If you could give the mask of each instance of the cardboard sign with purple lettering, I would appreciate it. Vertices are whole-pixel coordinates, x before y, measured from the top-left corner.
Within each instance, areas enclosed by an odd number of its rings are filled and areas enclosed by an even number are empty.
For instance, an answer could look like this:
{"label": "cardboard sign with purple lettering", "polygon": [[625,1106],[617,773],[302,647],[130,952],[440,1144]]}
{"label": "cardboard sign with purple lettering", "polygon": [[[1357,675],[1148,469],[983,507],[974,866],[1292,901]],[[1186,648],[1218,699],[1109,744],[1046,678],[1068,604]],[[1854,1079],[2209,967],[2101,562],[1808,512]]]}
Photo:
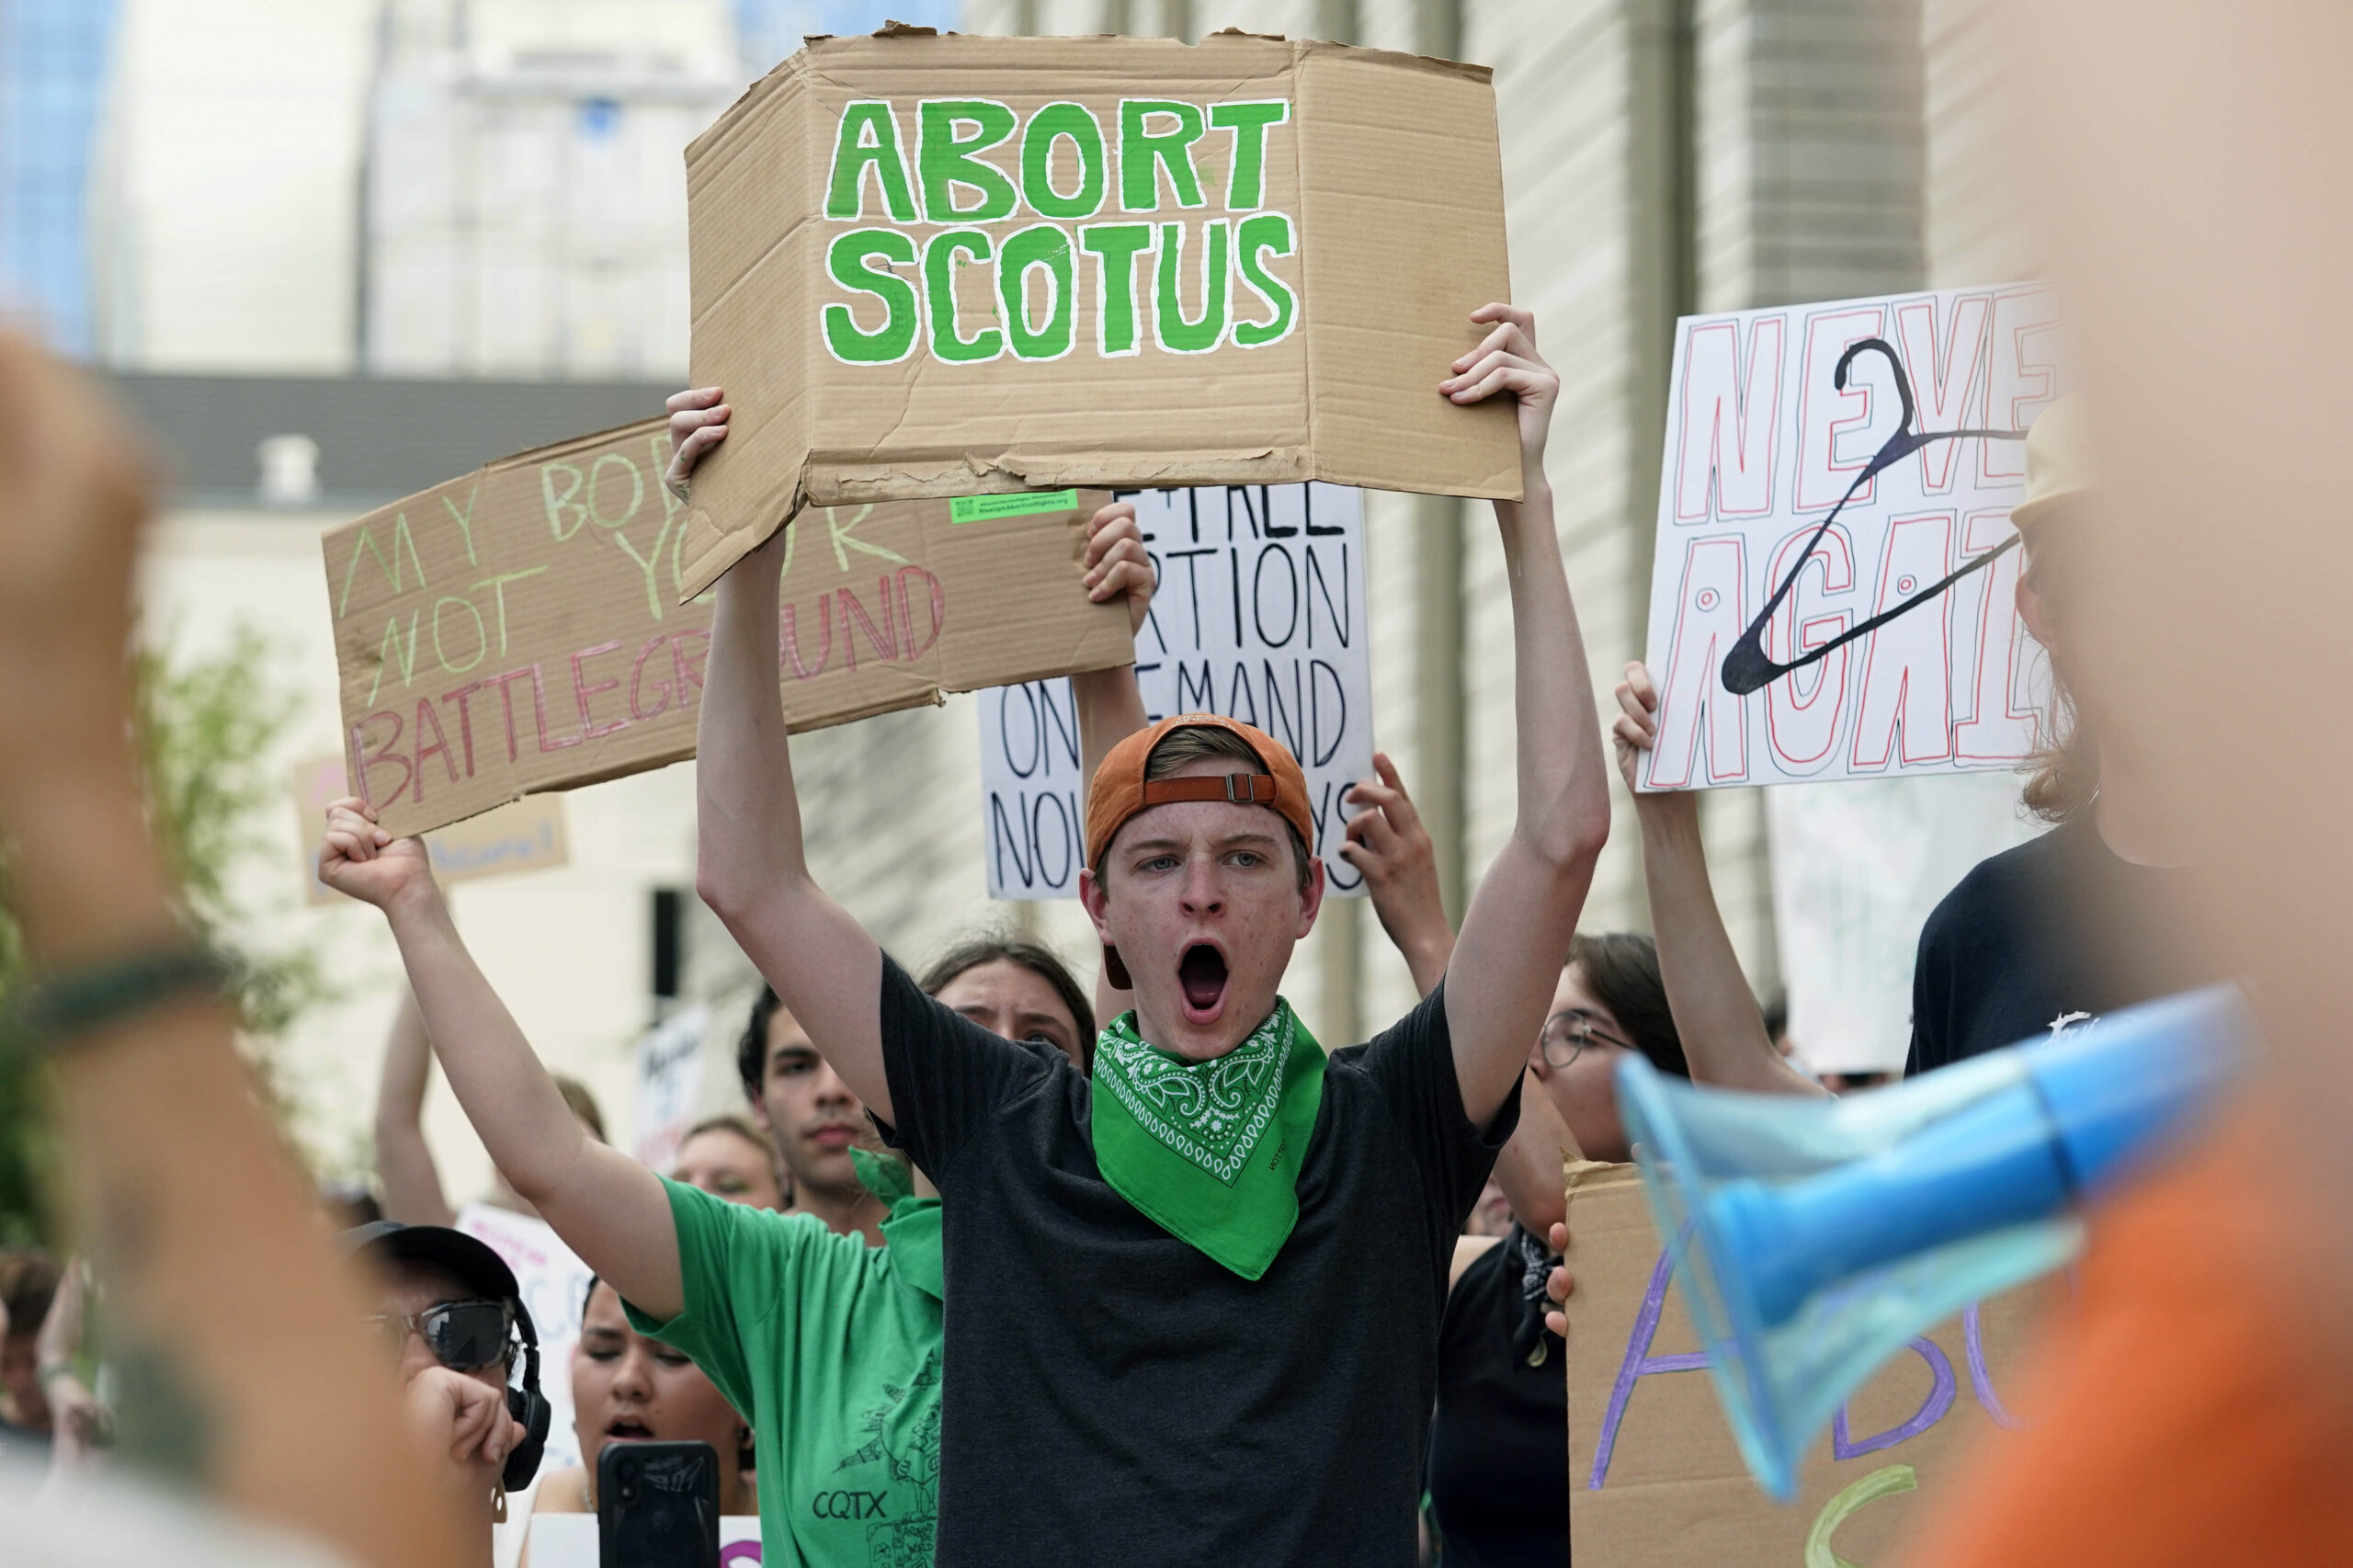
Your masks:
{"label": "cardboard sign with purple lettering", "polygon": [[2045,286],[2018,284],[1688,317],[1678,324],[1665,429],[1646,659],[1661,690],[1660,736],[1642,772],[1644,790],[2008,768],[2038,746],[2048,700],[2048,664],[2015,613],[2021,557],[2007,515],[2020,494],[2025,428],[2060,390],[2056,296]]}
{"label": "cardboard sign with purple lettering", "polygon": [[[568,789],[692,756],[712,610],[707,598],[681,604],[683,504],[665,488],[666,422],[657,419],[511,457],[363,517],[324,536],[350,778],[393,834],[420,834],[537,791]],[[796,732],[940,699],[942,693],[1110,665],[1131,657],[1123,611],[1088,602],[1079,580],[1086,519],[1103,494],[1069,490],[969,499],[864,504],[802,512],[786,541],[777,654],[786,722]]]}
{"label": "cardboard sign with purple lettering", "polygon": [[1856,1392],[1803,1462],[1797,1503],[1779,1506],[1757,1486],[1740,1459],[1632,1165],[1572,1165],[1568,1215],[1574,1288],[1567,1301],[1571,1560],[1581,1568],[1768,1568],[1900,1562],[1899,1543],[1919,1524],[1965,1449],[2018,1425],[2017,1370],[2034,1323],[2061,1287],[2046,1281],[1989,1299],[1919,1337]]}

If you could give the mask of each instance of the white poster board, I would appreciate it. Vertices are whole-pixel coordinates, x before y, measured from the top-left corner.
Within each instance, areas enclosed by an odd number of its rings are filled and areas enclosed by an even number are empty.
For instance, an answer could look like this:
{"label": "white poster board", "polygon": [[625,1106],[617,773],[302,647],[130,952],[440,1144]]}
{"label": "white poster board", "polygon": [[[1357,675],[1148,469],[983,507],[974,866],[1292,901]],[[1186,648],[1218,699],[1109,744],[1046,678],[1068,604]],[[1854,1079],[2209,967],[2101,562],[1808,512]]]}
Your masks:
{"label": "white poster board", "polygon": [[1915,956],[1922,927],[1938,903],[1982,859],[2031,839],[2042,826],[2021,814],[2018,778],[2006,773],[1868,781],[1835,787],[1794,786],[1772,789],[1767,794],[1777,943],[1789,1005],[1789,1028],[1802,1059],[1817,1072],[1903,1072],[1908,1051]]}
{"label": "white poster board", "polygon": [[670,1168],[686,1133],[697,1119],[701,1101],[703,1051],[710,1023],[710,1007],[698,1004],[679,1009],[642,1038],[636,1048],[635,1159],[660,1173]]}
{"label": "white poster board", "polygon": [[[533,1517],[529,1527],[532,1568],[600,1568],[598,1520],[594,1514],[552,1514]],[[719,1522],[720,1568],[755,1568],[763,1562],[757,1516],[722,1515]]]}
{"label": "white poster board", "polygon": [[574,1420],[571,1361],[592,1271],[543,1221],[484,1204],[472,1202],[458,1210],[456,1228],[484,1242],[505,1260],[517,1276],[523,1304],[531,1316],[540,1345],[540,1382],[552,1412],[540,1473],[580,1462]]}
{"label": "white poster board", "polygon": [[[1646,660],[1662,691],[1660,736],[1640,779],[1644,790],[1907,776],[2010,767],[2034,749],[2047,698],[2048,665],[2014,612],[2021,561],[2007,517],[2023,479],[2022,431],[2061,389],[2056,298],[2048,286],[2017,284],[1687,317],[1677,324],[1665,441]],[[1727,660],[1740,681],[1745,696],[1726,687]],[[1939,593],[1938,584],[1980,562]]]}
{"label": "white poster board", "polygon": [[[1136,638],[1137,676],[1149,719],[1207,710],[1254,723],[1292,750],[1304,769],[1316,827],[1313,850],[1323,858],[1332,892],[1360,895],[1363,877],[1336,855],[1347,814],[1341,798],[1353,782],[1373,776],[1361,495],[1355,489],[1315,483],[1117,492],[1137,505],[1141,529],[1159,578],[1150,616]],[[1070,682],[1061,679],[983,690],[979,704],[983,775],[983,850],[991,897],[1018,901],[1075,897],[1084,859],[1082,752]]]}

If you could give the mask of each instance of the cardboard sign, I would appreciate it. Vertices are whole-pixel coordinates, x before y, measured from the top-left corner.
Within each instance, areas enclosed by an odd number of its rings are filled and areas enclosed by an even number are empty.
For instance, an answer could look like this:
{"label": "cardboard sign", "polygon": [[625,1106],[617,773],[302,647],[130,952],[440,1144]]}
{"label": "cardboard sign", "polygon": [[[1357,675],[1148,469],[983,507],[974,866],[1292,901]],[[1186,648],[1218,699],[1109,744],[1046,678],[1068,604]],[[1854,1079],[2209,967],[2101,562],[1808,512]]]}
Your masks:
{"label": "cardboard sign", "polygon": [[[529,1523],[532,1568],[601,1568],[598,1517],[594,1514],[534,1514]],[[722,1515],[719,1520],[720,1568],[755,1568],[763,1562],[757,1516]]]}
{"label": "cardboard sign", "polygon": [[[563,866],[570,860],[563,802],[559,796],[530,797],[426,835],[424,840],[437,880],[443,884]],[[346,759],[334,756],[309,758],[296,765],[291,775],[307,901],[313,907],[338,902],[342,897],[317,878],[317,857],[326,805],[347,795]]]}
{"label": "cardboard sign", "polygon": [[[1371,709],[1360,494],[1351,488],[1310,484],[1114,493],[1137,504],[1139,523],[1159,579],[1152,609],[1133,645],[1137,677],[1149,718],[1206,710],[1252,722],[1289,747],[1303,767],[1317,825],[1312,849],[1323,858],[1333,892],[1362,894],[1362,874],[1337,856],[1347,815],[1341,798],[1354,780],[1372,777]],[[1075,897],[1084,859],[1083,763],[1071,683],[1057,679],[987,690],[980,698],[984,852],[991,897],[1015,900]]]}
{"label": "cardboard sign", "polygon": [[[422,833],[536,791],[561,790],[650,768],[692,756],[711,613],[707,602],[681,606],[681,505],[661,482],[668,453],[665,423],[651,421],[506,459],[358,519],[323,539],[351,777],[393,834]],[[940,699],[941,693],[1124,663],[1131,656],[1121,611],[1088,603],[1078,581],[1085,522],[1103,495],[1072,492],[1040,510],[956,523],[948,501],[858,506],[804,515],[790,536],[780,612],[780,673],[787,723],[801,731]]]}
{"label": "cardboard sign", "polygon": [[896,26],[872,37],[816,39],[753,87],[688,150],[695,384],[724,386],[733,411],[730,439],[698,471],[683,582],[698,590],[802,506],[1064,486],[1304,482],[1517,499],[1520,467],[1510,403],[1456,407],[1435,386],[1483,335],[1467,313],[1509,294],[1495,99],[1488,70],[1393,53],[1224,32],[1194,45],[1152,39],[943,36]]}
{"label": "cardboard sign", "polygon": [[457,1211],[456,1228],[480,1240],[495,1251],[516,1274],[524,1307],[530,1314],[541,1346],[540,1382],[552,1412],[541,1473],[580,1463],[572,1393],[571,1363],[593,1271],[540,1220],[482,1203],[471,1203]]}
{"label": "cardboard sign", "polygon": [[1921,1494],[1934,1495],[1964,1445],[2021,1422],[2012,1401],[2018,1356],[2052,1286],[2030,1286],[1985,1301],[1917,1339],[1852,1397],[1802,1466],[1800,1500],[1778,1506],[1760,1490],[1740,1460],[1631,1166],[1595,1167],[1570,1193],[1568,1387],[1572,1562],[1584,1568],[1776,1568],[1836,1562],[1880,1564],[1899,1561],[1898,1542],[1921,1516]]}
{"label": "cardboard sign", "polygon": [[2048,700],[2048,665],[2014,610],[2022,558],[2007,518],[2023,477],[2023,431],[2060,390],[2055,297],[2046,287],[2014,285],[1688,317],[1677,325],[1664,454],[1646,660],[1662,691],[1660,735],[1640,779],[1645,790],[2009,768],[2038,746]]}

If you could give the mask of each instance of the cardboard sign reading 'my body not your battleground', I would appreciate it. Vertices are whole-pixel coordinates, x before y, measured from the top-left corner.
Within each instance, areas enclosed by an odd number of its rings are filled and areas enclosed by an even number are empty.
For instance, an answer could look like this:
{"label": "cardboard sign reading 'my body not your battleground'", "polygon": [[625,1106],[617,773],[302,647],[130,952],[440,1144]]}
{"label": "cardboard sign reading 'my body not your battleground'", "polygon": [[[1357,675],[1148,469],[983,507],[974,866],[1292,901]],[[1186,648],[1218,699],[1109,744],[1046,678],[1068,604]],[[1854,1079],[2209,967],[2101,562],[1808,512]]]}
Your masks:
{"label": "cardboard sign reading 'my body not your battleground'", "polygon": [[[349,778],[393,834],[419,834],[523,796],[637,772],[693,755],[711,615],[708,601],[679,605],[681,505],[661,483],[669,447],[662,420],[517,455],[375,512],[324,536],[324,551],[337,653]],[[780,607],[780,672],[787,722],[801,731],[933,700],[942,693],[1124,664],[1133,657],[1123,608],[1089,603],[1079,582],[1086,517],[1107,495],[1068,491],[1045,494],[856,506],[803,513],[789,534]]]}
{"label": "cardboard sign reading 'my body not your battleground'", "polygon": [[1458,408],[1436,386],[1483,334],[1468,312],[1509,295],[1494,93],[1486,69],[1321,43],[1221,33],[1193,47],[1164,39],[946,37],[901,28],[873,37],[818,39],[749,90],[688,153],[696,384],[723,386],[734,412],[731,437],[700,469],[686,531],[686,586],[698,589],[802,506],[1094,483],[1124,487],[1324,481],[1382,489],[1516,499],[1520,470],[1510,401]]}

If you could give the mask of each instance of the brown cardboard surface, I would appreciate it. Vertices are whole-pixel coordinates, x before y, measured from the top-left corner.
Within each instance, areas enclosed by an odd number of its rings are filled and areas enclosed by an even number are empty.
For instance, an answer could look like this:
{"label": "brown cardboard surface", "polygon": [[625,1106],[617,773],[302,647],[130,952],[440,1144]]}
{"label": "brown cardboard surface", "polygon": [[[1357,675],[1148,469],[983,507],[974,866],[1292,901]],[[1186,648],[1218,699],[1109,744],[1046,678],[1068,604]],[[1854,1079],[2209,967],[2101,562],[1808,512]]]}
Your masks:
{"label": "brown cardboard surface", "polygon": [[[1901,1546],[1968,1446],[1998,1432],[1980,1387],[2018,1420],[2018,1369],[2033,1322],[2049,1305],[2052,1285],[2030,1286],[1983,1302],[1978,1313],[1979,1366],[1973,1369],[1964,1319],[1954,1318],[1927,1334],[1949,1369],[1953,1394],[1942,1415],[1911,1436],[1882,1441],[1934,1407],[1939,1380],[1930,1361],[1915,1349],[1899,1354],[1848,1402],[1847,1441],[1862,1452],[1837,1460],[1830,1435],[1818,1439],[1802,1468],[1800,1498],[1789,1506],[1773,1503],[1746,1473],[1706,1369],[1656,1371],[1636,1378],[1613,1430],[1608,1408],[1628,1360],[1662,1250],[1632,1166],[1586,1172],[1570,1191],[1568,1385],[1572,1561],[1580,1568],[1786,1568],[1835,1559],[1815,1553],[1813,1539],[1847,1562],[1878,1565],[1901,1561]],[[1677,1288],[1668,1288],[1647,1356],[1668,1356],[1698,1349]],[[1607,1435],[1608,1460],[1596,1488],[1596,1454]]]}
{"label": "brown cardboard surface", "polygon": [[[700,465],[686,530],[684,587],[699,590],[801,506],[1082,485],[1178,485],[1323,480],[1375,488],[1512,499],[1520,494],[1516,426],[1508,404],[1455,407],[1435,387],[1480,335],[1468,312],[1509,295],[1495,98],[1486,69],[1333,44],[1222,33],[1196,44],[1124,38],[976,38],[898,29],[870,37],[816,39],[745,93],[688,152],[695,383],[724,386],[733,413],[730,439]],[[1010,130],[955,163],[976,182],[926,187],[926,101],[1001,106]],[[1125,352],[1093,229],[1147,224],[1152,248],[1129,261],[1135,345]],[[1231,299],[1213,347],[1180,352],[1185,314],[1208,310],[1201,280],[1218,224],[1226,237]],[[996,280],[1006,242],[1043,224],[1025,276],[1026,348]],[[1187,129],[1183,114],[1153,110],[1125,134],[1122,104],[1132,99],[1188,105],[1203,127],[1186,153],[1149,157],[1142,137]],[[840,282],[835,250],[856,233],[898,248],[868,263],[867,290]],[[1249,105],[1282,105],[1283,120],[1253,130],[1214,122]],[[1158,307],[1163,255],[1179,254],[1174,328]],[[993,129],[940,114],[940,134],[977,142]],[[1073,303],[1064,344],[1054,277],[1066,261]],[[1043,188],[1028,178],[1031,124],[1056,105],[1037,140]],[[1257,141],[1259,180],[1236,179],[1237,149]],[[998,351],[957,363],[946,331]],[[926,259],[951,232],[972,233],[974,248]],[[1084,120],[1102,138],[1100,163],[1082,153],[1082,128]],[[1240,244],[1245,223],[1253,240],[1287,232],[1290,249]],[[851,332],[885,338],[894,324],[913,335],[859,348]]]}
{"label": "brown cardboard surface", "polygon": [[[710,613],[708,601],[681,604],[683,506],[660,483],[668,450],[665,422],[657,419],[511,457],[365,516],[323,539],[349,773],[394,834],[423,833],[522,797],[642,770],[692,756]],[[1123,608],[1089,604],[1078,582],[1086,517],[1108,496],[1081,491],[1074,506],[957,525],[945,498],[806,510],[793,524],[783,580],[780,674],[787,722],[801,731],[938,699],[945,693],[1124,664],[1134,656]]]}

